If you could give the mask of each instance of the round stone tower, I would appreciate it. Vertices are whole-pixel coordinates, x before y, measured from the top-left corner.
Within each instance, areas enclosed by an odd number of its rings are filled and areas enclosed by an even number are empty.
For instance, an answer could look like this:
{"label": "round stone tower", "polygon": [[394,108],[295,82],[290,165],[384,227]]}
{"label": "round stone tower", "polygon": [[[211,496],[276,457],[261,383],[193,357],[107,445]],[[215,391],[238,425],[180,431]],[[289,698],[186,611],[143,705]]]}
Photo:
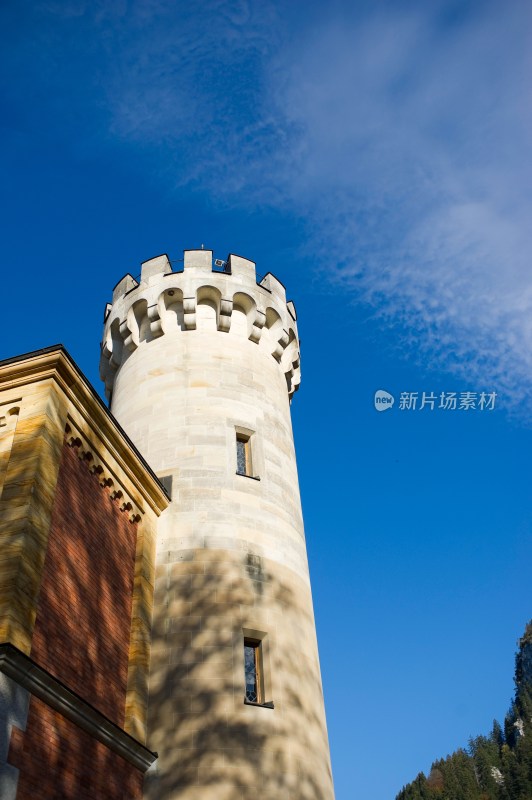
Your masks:
{"label": "round stone tower", "polygon": [[119,282],[107,307],[102,349],[101,371],[114,415],[166,486],[173,501],[160,519],[158,530],[152,637],[148,746],[160,754],[153,773],[146,779],[146,797],[162,800],[332,800],[334,796],[311,593],[290,414],[290,399],[299,385],[299,345],[294,304],[287,302],[283,285],[270,273],[257,282],[254,263],[233,254],[213,266],[211,250],[185,250],[183,263],[171,265],[166,254],[143,263],[140,283],[128,274]]}

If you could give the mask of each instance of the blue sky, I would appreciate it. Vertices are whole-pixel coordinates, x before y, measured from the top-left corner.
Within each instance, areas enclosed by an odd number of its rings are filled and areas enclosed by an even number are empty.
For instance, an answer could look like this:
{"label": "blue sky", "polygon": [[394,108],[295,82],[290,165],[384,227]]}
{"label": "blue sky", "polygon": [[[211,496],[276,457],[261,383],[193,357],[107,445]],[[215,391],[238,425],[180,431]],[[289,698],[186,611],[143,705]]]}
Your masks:
{"label": "blue sky", "polygon": [[[526,2],[297,2],[89,2],[4,0],[0,8],[2,84],[2,138],[4,329],[1,358],[62,341],[96,387],[103,306],[124,272],[139,273],[139,262],[164,251],[179,259],[182,249],[206,245],[222,258],[232,251],[256,260],[259,273],[277,273],[297,305],[300,323],[303,381],[293,411],[337,797],[387,800],[435,758],[450,752],[503,716],[511,696],[514,646],[530,615],[532,389],[531,8]],[[398,398],[402,391],[497,391],[495,411],[400,410],[374,411],[373,394],[382,387]]]}

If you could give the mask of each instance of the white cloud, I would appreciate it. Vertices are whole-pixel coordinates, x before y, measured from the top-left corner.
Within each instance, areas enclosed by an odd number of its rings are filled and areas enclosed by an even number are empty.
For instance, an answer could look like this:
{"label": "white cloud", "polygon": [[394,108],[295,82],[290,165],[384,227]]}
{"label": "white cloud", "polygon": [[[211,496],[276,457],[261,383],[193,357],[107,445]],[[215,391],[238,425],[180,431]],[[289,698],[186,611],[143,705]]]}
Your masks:
{"label": "white cloud", "polygon": [[313,252],[321,248],[324,271],[331,274],[331,260],[340,264],[335,277],[372,306],[390,323],[417,334],[417,352],[469,378],[470,383],[497,387],[509,404],[520,405],[525,395],[532,411],[532,238],[530,184],[529,106],[525,101],[530,83],[524,26],[531,13],[516,7],[444,29],[433,8],[410,17],[391,13],[350,26],[334,24],[313,34],[285,63],[291,78],[284,98],[287,117],[304,132],[305,152],[297,173],[291,176],[290,192],[312,220]]}
{"label": "white cloud", "polygon": [[137,5],[137,20],[128,18],[128,39],[108,42],[120,55],[111,67],[109,91],[113,135],[160,148],[161,162],[173,164],[175,185],[193,182],[232,204],[272,204],[308,221],[309,248],[331,280],[339,282],[403,333],[402,345],[469,378],[470,385],[497,389],[516,407],[524,400],[532,411],[532,269],[530,102],[530,58],[527,54],[526,29],[532,17],[527,5],[487,3],[453,9],[462,19],[452,19],[450,3],[435,3],[376,11],[372,5],[368,14],[312,12],[295,27],[274,3],[241,3],[231,11],[225,2],[203,3],[201,21],[196,13],[174,12],[167,3]]}

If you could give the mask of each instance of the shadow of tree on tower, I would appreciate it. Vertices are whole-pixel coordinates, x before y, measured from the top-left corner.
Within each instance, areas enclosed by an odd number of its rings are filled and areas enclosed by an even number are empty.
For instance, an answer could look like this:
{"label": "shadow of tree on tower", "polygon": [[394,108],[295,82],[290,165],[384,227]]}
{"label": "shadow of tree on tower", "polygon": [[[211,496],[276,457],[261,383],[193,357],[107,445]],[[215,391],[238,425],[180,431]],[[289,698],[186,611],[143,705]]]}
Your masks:
{"label": "shadow of tree on tower", "polygon": [[[148,745],[160,753],[156,771],[145,780],[146,796],[151,800],[162,797],[189,800],[254,800],[258,792],[266,800],[332,800],[333,794],[312,608],[309,585],[292,571],[251,552],[201,549],[167,553],[167,560],[157,567],[155,610],[153,626]],[[262,629],[271,637],[270,667],[274,709],[244,704],[243,631],[246,627]]]}

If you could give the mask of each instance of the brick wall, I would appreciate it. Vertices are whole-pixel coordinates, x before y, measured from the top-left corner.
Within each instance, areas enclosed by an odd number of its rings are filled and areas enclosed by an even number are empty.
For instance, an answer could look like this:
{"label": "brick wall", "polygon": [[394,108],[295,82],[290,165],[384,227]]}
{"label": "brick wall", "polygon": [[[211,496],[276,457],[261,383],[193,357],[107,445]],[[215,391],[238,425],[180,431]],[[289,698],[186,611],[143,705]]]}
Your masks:
{"label": "brick wall", "polygon": [[14,727],[11,737],[9,763],[20,770],[16,800],[107,800],[130,800],[141,797],[143,775],[137,769],[38,699],[33,697],[30,703],[30,708],[25,734]]}
{"label": "brick wall", "polygon": [[76,449],[65,446],[60,469],[53,509],[50,535],[38,605],[31,655],[32,659],[122,727],[124,722],[137,525],[129,522],[127,513],[120,512],[118,501],[112,501],[108,490],[100,487],[97,477],[89,472],[87,465],[77,457]]}
{"label": "brick wall", "polygon": [[[119,502],[112,500],[108,489],[101,487],[97,478],[78,457],[76,449],[65,445],[60,467],[31,651],[31,658],[119,726],[124,725],[137,525],[129,522],[128,514],[119,511]],[[36,697],[32,697],[25,732],[13,728],[8,762],[20,770],[16,800],[81,800],[97,798],[101,800],[129,800],[141,797],[143,776],[140,771]]]}

